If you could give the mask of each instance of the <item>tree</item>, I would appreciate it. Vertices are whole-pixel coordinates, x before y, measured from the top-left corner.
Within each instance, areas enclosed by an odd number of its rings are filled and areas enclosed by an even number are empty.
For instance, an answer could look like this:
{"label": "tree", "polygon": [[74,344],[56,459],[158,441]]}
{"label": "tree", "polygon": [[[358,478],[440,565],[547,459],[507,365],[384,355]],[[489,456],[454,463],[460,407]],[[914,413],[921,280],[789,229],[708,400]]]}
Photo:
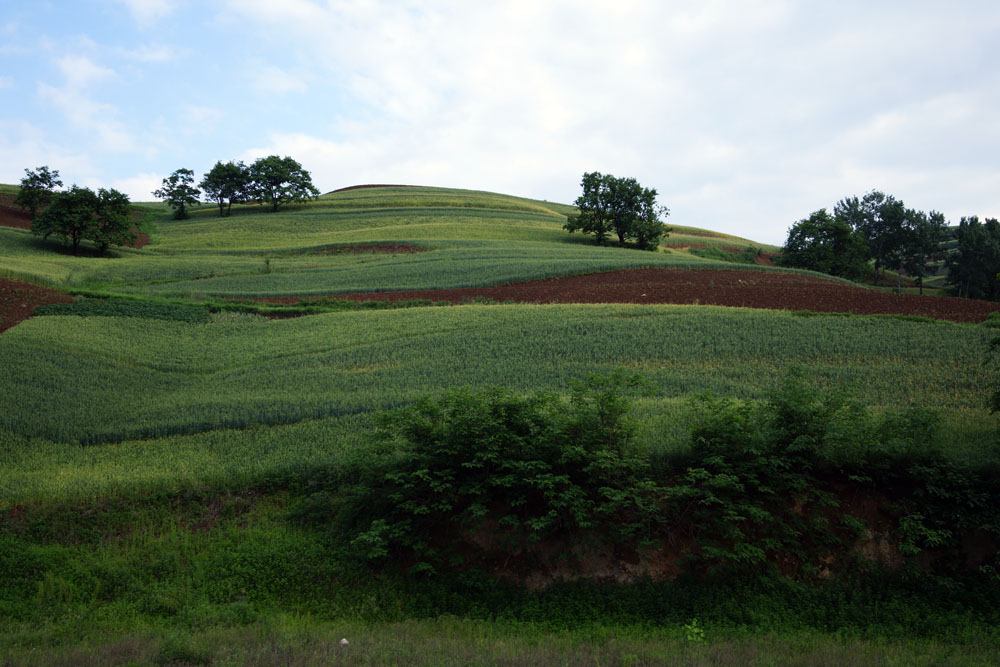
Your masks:
{"label": "tree", "polygon": [[782,252],[781,265],[803,268],[855,280],[864,277],[868,267],[869,253],[865,238],[844,221],[832,216],[824,209],[820,209],[791,227]]}
{"label": "tree", "polygon": [[903,232],[906,210],[903,202],[874,189],[860,198],[856,197],[846,198],[837,203],[834,208],[835,217],[847,223],[855,230],[863,234],[868,243],[875,270],[875,283],[878,284],[883,266],[892,258],[903,240]]}
{"label": "tree", "polygon": [[83,188],[73,185],[67,192],[59,194],[45,212],[33,222],[31,232],[46,239],[54,234],[71,244],[73,254],[77,255],[81,240],[93,241],[102,255],[110,245],[127,245],[135,240],[135,235],[131,230],[129,197],[117,191],[101,189],[97,194],[89,188]]}
{"label": "tree", "polygon": [[251,197],[251,177],[249,168],[241,161],[223,163],[219,160],[204,177],[199,184],[207,200],[212,201],[218,204],[220,217],[229,215],[233,203],[245,201]]}
{"label": "tree", "polygon": [[[947,238],[947,223],[943,213],[932,211],[928,214],[907,208],[904,226],[900,235],[900,241],[892,256],[898,268],[898,274],[904,273],[916,279],[922,295],[923,279],[929,272],[927,265],[928,261],[939,259],[941,255],[940,244]],[[897,292],[900,292],[900,282],[897,278]]]}
{"label": "tree", "polygon": [[59,178],[59,170],[51,170],[46,166],[41,166],[36,171],[24,170],[26,174],[20,181],[20,190],[15,200],[15,204],[27,210],[34,221],[38,211],[53,201],[55,187],[62,187],[63,183]]}
{"label": "tree", "polygon": [[129,199],[125,194],[113,189],[108,190],[101,188],[97,194],[97,205],[94,226],[89,237],[98,248],[99,253],[103,255],[110,245],[122,246],[129,245],[135,241],[137,236],[133,230],[131,218],[131,207]]}
{"label": "tree", "polygon": [[573,204],[580,210],[577,216],[569,216],[564,228],[571,233],[578,230],[585,234],[593,234],[597,243],[603,245],[612,231],[617,235],[620,244],[625,244],[626,240],[633,240],[640,249],[655,250],[664,236],[670,231],[661,221],[660,216],[667,217],[670,211],[665,207],[656,204],[656,189],[643,188],[634,178],[617,178],[612,175],[595,172],[584,173],[581,183],[583,192]]}
{"label": "tree", "polygon": [[280,158],[277,154],[257,159],[250,167],[251,187],[255,197],[261,205],[265,202],[270,204],[273,211],[277,211],[281,204],[304,201],[319,195],[319,190],[313,186],[309,172],[303,169],[300,163],[289,157]]}
{"label": "tree", "polygon": [[189,169],[182,168],[175,171],[162,181],[162,187],[152,192],[154,196],[165,201],[170,206],[175,209],[174,219],[180,220],[189,217],[185,206],[196,206],[199,202],[200,190],[194,187],[194,172]]}
{"label": "tree", "polygon": [[992,218],[981,223],[977,216],[962,217],[955,233],[957,248],[947,259],[948,282],[957,296],[982,299],[1000,300],[1000,280],[997,276],[1000,271],[1000,222]]}

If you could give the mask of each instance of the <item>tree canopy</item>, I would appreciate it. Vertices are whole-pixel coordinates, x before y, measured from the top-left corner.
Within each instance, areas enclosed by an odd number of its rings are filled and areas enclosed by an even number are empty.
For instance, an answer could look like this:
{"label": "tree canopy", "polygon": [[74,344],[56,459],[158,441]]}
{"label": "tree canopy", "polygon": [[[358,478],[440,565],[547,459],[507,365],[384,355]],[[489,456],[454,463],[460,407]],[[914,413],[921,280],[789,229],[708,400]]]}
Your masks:
{"label": "tree canopy", "polygon": [[24,169],[26,175],[21,179],[19,192],[14,203],[28,211],[33,220],[38,212],[52,201],[55,195],[55,188],[62,187],[63,183],[59,178],[59,170],[51,170],[46,166],[42,166],[34,171]]}
{"label": "tree canopy", "polygon": [[604,244],[612,232],[616,234],[620,245],[632,240],[640,249],[655,250],[669,231],[660,218],[669,215],[668,209],[656,203],[657,190],[649,188],[644,188],[633,178],[620,178],[597,172],[584,173],[581,184],[583,191],[573,204],[579,209],[579,215],[569,216],[564,228],[571,233],[578,230],[585,234],[593,234],[598,244]]}
{"label": "tree canopy", "polygon": [[73,254],[77,255],[81,240],[92,241],[102,255],[110,245],[126,245],[132,243],[136,237],[131,225],[129,200],[127,196],[115,190],[100,189],[96,194],[92,189],[73,185],[67,192],[58,194],[49,208],[39,217],[33,221],[31,232],[46,239],[53,234],[60,237],[71,245]]}
{"label": "tree canopy", "polygon": [[242,162],[224,162],[218,161],[208,173],[207,172],[199,184],[207,200],[215,202],[219,207],[220,216],[228,216],[231,211],[232,204],[250,199],[251,195],[251,176],[249,168]]}
{"label": "tree canopy", "polygon": [[[904,272],[917,281],[921,294],[923,289],[923,280],[930,273],[927,260],[938,260],[942,257],[941,244],[947,239],[947,223],[943,214],[933,210],[929,214],[911,209],[906,209],[901,230],[895,247],[889,256],[893,265],[897,267],[897,277]],[[899,291],[899,278],[897,278],[897,291]]]}
{"label": "tree canopy", "polygon": [[156,190],[151,193],[156,197],[163,200],[175,210],[174,218],[179,220],[189,217],[186,208],[188,206],[196,206],[199,202],[200,190],[194,187],[194,173],[191,169],[182,168],[176,170],[169,176],[163,179],[161,188]]}
{"label": "tree canopy", "polygon": [[820,209],[794,225],[789,231],[788,237],[782,251],[781,263],[786,266],[805,268],[854,280],[864,277],[868,267],[869,251],[865,238],[844,221],[830,215],[826,209]]}
{"label": "tree canopy", "polygon": [[257,159],[249,168],[253,196],[260,203],[269,203],[273,211],[277,211],[280,205],[293,202],[304,201],[320,194],[312,183],[310,173],[304,169],[300,163],[290,157],[281,158],[277,154]]}
{"label": "tree canopy", "polygon": [[901,290],[901,276],[904,272],[917,280],[922,292],[923,278],[929,274],[928,261],[941,257],[940,246],[947,236],[947,223],[942,213],[932,211],[928,214],[906,207],[902,200],[874,189],[861,197],[847,197],[836,203],[832,217],[823,208],[792,226],[784,247],[781,264],[810,269],[852,279],[864,278],[870,261],[874,264],[876,285],[887,266],[897,271],[897,291]]}
{"label": "tree canopy", "polygon": [[991,300],[1000,300],[1000,230],[1000,223],[994,217],[981,222],[977,216],[962,217],[955,233],[957,248],[947,259],[948,280],[957,296]]}

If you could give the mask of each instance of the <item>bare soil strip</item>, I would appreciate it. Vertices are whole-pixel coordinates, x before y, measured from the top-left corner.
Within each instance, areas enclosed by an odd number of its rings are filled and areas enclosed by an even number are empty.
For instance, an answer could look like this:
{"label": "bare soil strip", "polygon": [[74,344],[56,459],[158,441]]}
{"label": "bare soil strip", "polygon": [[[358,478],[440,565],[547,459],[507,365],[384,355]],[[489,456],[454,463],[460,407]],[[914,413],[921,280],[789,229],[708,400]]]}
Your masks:
{"label": "bare soil strip", "polygon": [[[391,302],[422,299],[456,303],[476,298],[525,303],[600,303],[691,304],[840,313],[913,315],[960,322],[981,322],[992,312],[1000,311],[1000,303],[950,297],[898,294],[855,286],[832,280],[802,274],[746,270],[670,269],[647,268],[572,276],[483,288],[376,292],[330,295],[335,298],[358,301],[387,300]],[[287,298],[266,301],[291,304],[309,299]]]}
{"label": "bare soil strip", "polygon": [[0,278],[0,333],[29,318],[36,307],[54,303],[68,303],[73,301],[71,296],[61,291],[38,286],[12,279]]}

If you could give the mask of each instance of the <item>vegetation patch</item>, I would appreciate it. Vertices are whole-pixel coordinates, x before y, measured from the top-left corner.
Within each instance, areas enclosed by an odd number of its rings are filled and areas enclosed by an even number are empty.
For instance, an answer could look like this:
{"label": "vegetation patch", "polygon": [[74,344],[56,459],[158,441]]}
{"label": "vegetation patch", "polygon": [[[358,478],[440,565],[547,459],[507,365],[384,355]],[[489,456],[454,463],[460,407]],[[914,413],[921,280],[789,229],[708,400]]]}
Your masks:
{"label": "vegetation patch", "polygon": [[419,246],[408,244],[398,244],[386,243],[384,244],[348,244],[324,246],[298,251],[291,251],[295,254],[316,254],[320,255],[331,254],[358,253],[403,254],[409,254],[426,251],[427,249]]}
{"label": "vegetation patch", "polygon": [[208,322],[210,310],[206,307],[197,305],[117,297],[98,298],[86,297],[77,297],[73,302],[45,305],[36,309],[35,315],[78,316],[129,317],[188,322]]}
{"label": "vegetation patch", "polygon": [[[578,385],[568,402],[544,394],[525,398],[497,389],[481,392],[451,392],[437,399],[426,399],[385,419],[389,439],[371,453],[382,456],[382,463],[367,471],[340,510],[337,534],[351,536],[356,553],[370,560],[405,567],[412,574],[477,567],[525,582],[549,582],[563,578],[676,578],[685,572],[701,576],[777,575],[812,581],[858,566],[897,569],[910,560],[915,567],[949,576],[961,571],[985,574],[992,596],[1000,596],[1000,578],[988,583],[1000,567],[1000,485],[995,462],[962,468],[935,450],[938,422],[933,412],[916,409],[877,415],[835,393],[813,390],[794,373],[762,404],[707,397],[698,398],[689,451],[654,467],[630,447],[637,424],[629,417],[630,401],[622,394],[626,378],[621,374]],[[876,510],[857,515],[841,504],[871,498]]]}

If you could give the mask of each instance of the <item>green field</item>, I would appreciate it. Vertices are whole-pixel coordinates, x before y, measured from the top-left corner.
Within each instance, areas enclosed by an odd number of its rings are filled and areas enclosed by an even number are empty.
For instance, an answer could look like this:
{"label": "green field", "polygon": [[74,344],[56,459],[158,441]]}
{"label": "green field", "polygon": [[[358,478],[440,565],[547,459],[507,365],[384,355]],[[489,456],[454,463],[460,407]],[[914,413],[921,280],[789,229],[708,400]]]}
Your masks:
{"label": "green field", "polygon": [[[0,632],[0,663],[242,663],[305,655],[303,665],[337,661],[454,664],[488,663],[657,664],[671,658],[690,662],[837,663],[843,660],[894,664],[994,663],[1000,650],[996,627],[943,588],[892,581],[892,596],[878,598],[881,578],[818,586],[754,577],[741,582],[574,586],[529,592],[464,575],[433,582],[377,575],[351,559],[326,525],[297,520],[356,482],[349,473],[368,464],[378,413],[456,387],[508,386],[518,392],[568,393],[573,382],[593,372],[638,371],[649,383],[635,403],[638,453],[663,466],[690,448],[692,398],[705,392],[761,402],[796,368],[815,386],[835,391],[876,414],[922,407],[941,420],[936,446],[956,469],[994,467],[1000,459],[996,419],[984,406],[994,378],[983,360],[991,332],[983,325],[696,306],[580,305],[481,305],[331,312],[286,320],[221,312],[187,321],[152,318],[127,300],[120,316],[43,315],[0,334]],[[654,253],[596,245],[561,229],[569,206],[486,193],[438,188],[391,187],[343,191],[273,214],[256,207],[236,207],[228,219],[207,205],[185,221],[172,221],[163,209],[150,208],[148,247],[113,251],[111,258],[73,257],[21,230],[0,228],[0,275],[67,289],[161,299],[150,302],[167,311],[206,297],[334,295],[352,292],[473,286],[637,266],[732,266],[666,248]],[[752,242],[684,227],[665,242],[743,248]],[[400,254],[308,252],[331,244],[413,244],[424,252]]]}
{"label": "green field", "polygon": [[[354,190],[327,195],[309,204],[272,213],[254,206],[238,206],[231,217],[220,218],[211,206],[196,210],[190,219],[176,222],[163,215],[155,224],[152,243],[141,250],[119,249],[112,258],[74,257],[52,253],[53,242],[45,243],[25,231],[0,227],[0,274],[64,288],[101,289],[139,294],[164,294],[184,296],[301,296],[356,292],[484,286],[577,273],[647,266],[726,266],[680,251],[645,252],[596,247],[585,236],[568,234],[561,228],[571,207],[486,193],[430,188],[380,188]],[[413,244],[425,251],[413,254],[348,253],[330,254],[314,252],[329,245],[374,244]],[[697,237],[700,241],[728,245],[750,244],[734,237]]]}

